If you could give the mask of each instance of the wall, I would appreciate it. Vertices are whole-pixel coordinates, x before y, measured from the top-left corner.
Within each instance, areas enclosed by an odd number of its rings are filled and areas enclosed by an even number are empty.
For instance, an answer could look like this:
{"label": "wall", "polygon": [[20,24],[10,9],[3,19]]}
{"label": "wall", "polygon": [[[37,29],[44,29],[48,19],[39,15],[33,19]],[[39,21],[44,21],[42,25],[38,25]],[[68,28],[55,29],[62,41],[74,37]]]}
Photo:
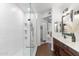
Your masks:
{"label": "wall", "polygon": [[37,46],[40,45],[40,18],[38,17],[36,21],[36,42]]}
{"label": "wall", "polygon": [[23,25],[24,15],[22,11],[18,8],[15,6],[11,4],[0,4],[0,55],[14,55],[20,50],[23,48],[23,38],[24,40],[23,35]]}
{"label": "wall", "polygon": [[48,32],[52,32],[52,23],[48,23]]}

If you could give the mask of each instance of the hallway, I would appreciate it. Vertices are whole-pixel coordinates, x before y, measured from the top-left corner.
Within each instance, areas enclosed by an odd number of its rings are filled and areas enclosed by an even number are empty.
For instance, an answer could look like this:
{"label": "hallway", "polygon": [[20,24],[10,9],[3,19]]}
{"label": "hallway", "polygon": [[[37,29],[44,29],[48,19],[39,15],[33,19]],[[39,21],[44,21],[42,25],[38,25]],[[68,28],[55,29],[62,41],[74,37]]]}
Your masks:
{"label": "hallway", "polygon": [[[36,56],[49,56],[48,44],[46,43],[44,44],[43,44],[37,48]],[[51,50],[51,56],[54,56],[54,52],[53,54]]]}

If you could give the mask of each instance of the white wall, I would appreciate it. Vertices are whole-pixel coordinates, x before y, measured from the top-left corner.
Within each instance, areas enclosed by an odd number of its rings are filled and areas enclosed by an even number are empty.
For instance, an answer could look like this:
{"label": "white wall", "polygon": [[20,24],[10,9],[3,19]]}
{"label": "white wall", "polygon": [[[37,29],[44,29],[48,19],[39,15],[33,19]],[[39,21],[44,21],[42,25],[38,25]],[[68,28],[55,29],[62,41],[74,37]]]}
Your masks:
{"label": "white wall", "polygon": [[37,46],[40,45],[40,18],[38,17],[36,21],[36,40]]}
{"label": "white wall", "polygon": [[52,23],[48,23],[48,32],[52,32]]}
{"label": "white wall", "polygon": [[11,4],[0,4],[0,55],[13,55],[19,51],[19,50],[23,48],[23,38],[24,40],[23,35],[23,25],[24,15],[22,11],[18,8],[15,6]]}

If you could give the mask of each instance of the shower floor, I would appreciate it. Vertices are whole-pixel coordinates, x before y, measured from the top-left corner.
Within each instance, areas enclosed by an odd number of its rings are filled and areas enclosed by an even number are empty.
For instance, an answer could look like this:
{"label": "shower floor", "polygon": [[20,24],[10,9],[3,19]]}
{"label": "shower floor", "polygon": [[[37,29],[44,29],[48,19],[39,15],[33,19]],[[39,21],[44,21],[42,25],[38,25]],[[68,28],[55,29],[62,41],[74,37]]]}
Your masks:
{"label": "shower floor", "polygon": [[37,48],[38,47],[33,47],[35,48],[25,48],[18,51],[15,55],[16,56],[35,56]]}

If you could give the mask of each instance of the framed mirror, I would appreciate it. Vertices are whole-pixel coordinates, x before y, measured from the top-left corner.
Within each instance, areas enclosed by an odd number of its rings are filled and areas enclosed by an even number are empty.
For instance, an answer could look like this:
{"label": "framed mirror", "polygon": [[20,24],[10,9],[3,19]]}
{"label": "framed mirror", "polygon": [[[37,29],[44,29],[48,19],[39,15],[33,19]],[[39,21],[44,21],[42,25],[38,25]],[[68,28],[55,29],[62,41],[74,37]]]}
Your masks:
{"label": "framed mirror", "polygon": [[[67,9],[65,11],[63,11],[63,16],[62,16],[62,34],[64,36],[64,38],[67,38],[68,36],[71,36],[72,39],[73,39],[72,42],[75,42],[75,37],[73,32],[71,32],[71,30],[68,29],[70,28],[70,23],[72,23],[73,22],[73,10],[70,10],[70,11]],[[68,30],[69,30],[69,31]]]}

